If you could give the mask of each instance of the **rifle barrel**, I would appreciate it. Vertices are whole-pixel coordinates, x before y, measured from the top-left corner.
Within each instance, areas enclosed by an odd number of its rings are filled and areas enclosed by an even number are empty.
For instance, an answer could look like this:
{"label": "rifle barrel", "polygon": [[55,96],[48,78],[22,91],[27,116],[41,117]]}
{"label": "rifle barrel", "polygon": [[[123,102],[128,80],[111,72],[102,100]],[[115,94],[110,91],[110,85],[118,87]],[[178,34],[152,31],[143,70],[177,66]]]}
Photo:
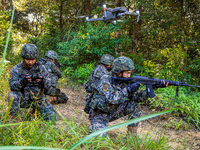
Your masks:
{"label": "rifle barrel", "polygon": [[200,88],[200,86],[198,85],[190,85],[188,84],[185,86],[194,87]]}
{"label": "rifle barrel", "polygon": [[133,75],[135,76],[128,78],[117,77],[113,77],[113,78],[115,81],[128,82],[138,82],[148,85],[153,85],[160,84],[160,83],[162,80],[165,81],[166,84],[168,81],[169,85],[178,86],[187,86],[200,88],[200,86],[198,85],[190,85],[185,82],[174,81],[172,80],[159,79],[146,77],[141,76],[137,76]]}

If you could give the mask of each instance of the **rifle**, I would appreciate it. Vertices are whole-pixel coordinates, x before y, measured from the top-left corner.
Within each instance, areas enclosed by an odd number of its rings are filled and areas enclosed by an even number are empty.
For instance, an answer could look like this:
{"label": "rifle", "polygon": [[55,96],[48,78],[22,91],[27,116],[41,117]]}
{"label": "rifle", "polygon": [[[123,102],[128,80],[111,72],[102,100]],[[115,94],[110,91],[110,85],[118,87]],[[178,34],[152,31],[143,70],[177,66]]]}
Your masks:
{"label": "rifle", "polygon": [[[146,85],[147,92],[150,98],[152,98],[156,95],[155,94],[153,90],[153,85],[158,85],[162,82],[160,81],[165,81],[165,83],[170,83],[167,85],[179,86],[177,87],[181,86],[185,86],[194,87],[200,88],[200,85],[193,85],[187,84],[187,83],[184,79],[184,82],[174,81],[170,80],[158,79],[154,78],[146,77],[141,76],[133,75],[133,77],[128,78],[116,77],[112,77],[112,81],[123,82],[132,82],[132,83],[136,82],[143,83],[145,85]],[[177,94],[175,95],[178,95],[178,87],[177,90]]]}
{"label": "rifle", "polygon": [[62,67],[62,64],[60,62],[59,64],[57,60],[56,59],[54,63],[58,68]]}

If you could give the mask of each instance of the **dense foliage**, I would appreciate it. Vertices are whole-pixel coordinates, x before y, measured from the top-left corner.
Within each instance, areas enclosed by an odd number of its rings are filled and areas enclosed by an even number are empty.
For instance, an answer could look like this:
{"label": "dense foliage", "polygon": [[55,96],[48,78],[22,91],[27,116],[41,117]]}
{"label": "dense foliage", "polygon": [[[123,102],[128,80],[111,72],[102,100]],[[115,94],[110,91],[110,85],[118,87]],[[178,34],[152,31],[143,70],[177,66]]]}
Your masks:
{"label": "dense foliage", "polygon": [[[0,31],[1,35],[0,40],[0,59],[3,54],[3,51],[5,47],[7,36],[10,23],[9,16],[10,16],[10,12],[9,11],[1,10],[0,8]],[[6,57],[10,58],[11,52],[12,54],[13,46],[13,38],[11,33],[11,38],[9,40],[9,45],[7,51],[8,52],[8,56]]]}
{"label": "dense foliage", "polygon": [[[4,117],[4,111],[7,106],[7,98],[9,90],[8,80],[10,68],[22,60],[18,53],[24,43],[32,43],[38,46],[41,58],[49,50],[55,50],[59,55],[59,61],[64,65],[61,69],[66,78],[71,82],[75,82],[82,85],[87,82],[90,73],[99,62],[102,55],[107,53],[112,55],[116,58],[121,55],[129,57],[135,62],[135,73],[142,76],[183,81],[184,79],[191,84],[200,85],[200,29],[199,25],[200,5],[199,0],[117,0],[113,1],[109,0],[105,1],[92,0],[72,0],[68,1],[60,0],[6,0],[1,0],[0,7],[0,59],[4,51],[13,5],[16,8],[11,35],[9,41],[6,57],[11,63],[9,65],[5,63],[3,69],[0,79],[0,108]],[[179,88],[179,97],[175,97],[176,91],[176,87],[169,87],[164,89],[159,89],[155,92],[157,96],[153,99],[149,99],[149,106],[159,110],[167,109],[173,107],[182,108],[182,111],[175,112],[176,115],[193,124],[196,128],[200,129],[200,100],[199,89],[186,87]],[[49,142],[49,138],[54,141],[59,141],[62,145],[65,139],[73,139],[77,140],[75,135],[69,131],[69,135],[65,133],[65,129],[60,129],[54,132],[53,126],[47,133],[47,128],[51,125],[45,124],[41,137],[39,131],[40,125],[34,127],[32,123],[22,129],[22,125],[16,128],[0,128],[3,136],[11,139],[9,140],[2,139],[1,145],[6,145],[20,143],[16,145],[26,145],[30,144],[59,147],[59,143],[53,143]],[[102,22],[94,22],[86,23],[84,19],[76,16],[90,15],[90,17],[102,17],[102,12],[101,3],[106,2],[108,7],[122,6],[132,10],[139,9],[141,14],[139,23],[136,22],[136,16],[126,16],[123,22],[117,22],[116,26]],[[124,146],[121,141],[122,136],[118,136],[119,140],[109,145],[109,142],[103,144],[104,148],[106,144],[115,149],[127,146],[129,148],[133,145],[129,144]],[[76,126],[74,129],[80,130],[80,136],[85,135],[87,129]],[[138,140],[126,139],[124,143],[128,142],[137,145]],[[161,145],[152,146],[153,150],[165,144],[165,139],[161,139]],[[37,135],[39,139],[36,141],[30,138]],[[101,148],[102,144],[95,147],[91,146],[92,149]],[[29,141],[20,138],[21,136],[26,138],[29,137]],[[98,139],[95,143],[102,142],[102,139]],[[122,144],[118,147],[119,142]],[[42,137],[45,133],[46,137]],[[16,135],[20,135],[19,139]]]}

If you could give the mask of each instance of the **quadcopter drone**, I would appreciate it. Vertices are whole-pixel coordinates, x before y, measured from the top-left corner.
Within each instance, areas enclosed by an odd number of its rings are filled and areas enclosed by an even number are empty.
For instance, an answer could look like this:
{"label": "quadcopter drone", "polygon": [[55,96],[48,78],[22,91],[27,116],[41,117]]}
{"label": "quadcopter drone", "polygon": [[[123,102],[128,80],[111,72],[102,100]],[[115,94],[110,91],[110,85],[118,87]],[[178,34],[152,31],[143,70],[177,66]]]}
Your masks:
{"label": "quadcopter drone", "polygon": [[97,21],[101,21],[101,20],[105,22],[106,23],[113,23],[111,24],[116,25],[116,20],[119,20],[124,18],[126,14],[127,15],[137,15],[137,22],[139,21],[140,11],[138,10],[135,11],[137,12],[131,12],[127,11],[127,8],[123,7],[118,7],[111,9],[113,8],[106,8],[106,4],[102,4],[103,9],[103,13],[104,12],[102,17],[100,18],[93,19],[89,19],[89,16],[85,16],[86,22]]}

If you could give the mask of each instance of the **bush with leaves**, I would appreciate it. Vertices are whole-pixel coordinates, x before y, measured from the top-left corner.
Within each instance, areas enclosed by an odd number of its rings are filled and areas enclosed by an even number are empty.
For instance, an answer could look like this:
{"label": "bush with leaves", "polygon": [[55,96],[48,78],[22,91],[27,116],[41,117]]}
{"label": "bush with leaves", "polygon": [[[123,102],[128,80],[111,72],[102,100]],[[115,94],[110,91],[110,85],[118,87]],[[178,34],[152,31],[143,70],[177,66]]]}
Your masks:
{"label": "bush with leaves", "polygon": [[96,66],[92,63],[88,64],[84,64],[77,68],[75,71],[73,70],[69,67],[67,67],[67,69],[65,71],[65,75],[67,76],[74,81],[76,81],[80,84],[85,84],[89,79],[90,74],[94,68]]}
{"label": "bush with leaves", "polygon": [[[10,24],[10,12],[6,11],[0,9],[0,31],[1,35],[0,40],[0,56],[3,55],[3,49],[5,48],[8,32],[8,31]],[[12,51],[11,51],[13,47],[13,41],[12,32],[11,32],[9,40],[9,42],[7,50],[7,59],[10,60],[11,60],[10,54],[11,55],[12,55]]]}
{"label": "bush with leaves", "polygon": [[[120,28],[122,24],[116,25],[118,26],[114,26],[111,24],[106,24],[101,22],[97,22],[95,26],[89,23],[84,24],[86,25],[80,26],[80,27],[78,32],[69,31],[67,36],[67,41],[58,44],[58,53],[64,66],[68,66],[66,68],[67,72],[71,68],[73,68],[74,72],[83,64],[88,64],[92,63],[99,62],[100,58],[105,54],[110,54],[114,56],[117,53],[123,52],[127,49],[127,45],[130,45],[130,39],[125,35],[118,38],[115,38],[115,32]],[[77,76],[75,75],[71,74],[73,75],[71,76]]]}

